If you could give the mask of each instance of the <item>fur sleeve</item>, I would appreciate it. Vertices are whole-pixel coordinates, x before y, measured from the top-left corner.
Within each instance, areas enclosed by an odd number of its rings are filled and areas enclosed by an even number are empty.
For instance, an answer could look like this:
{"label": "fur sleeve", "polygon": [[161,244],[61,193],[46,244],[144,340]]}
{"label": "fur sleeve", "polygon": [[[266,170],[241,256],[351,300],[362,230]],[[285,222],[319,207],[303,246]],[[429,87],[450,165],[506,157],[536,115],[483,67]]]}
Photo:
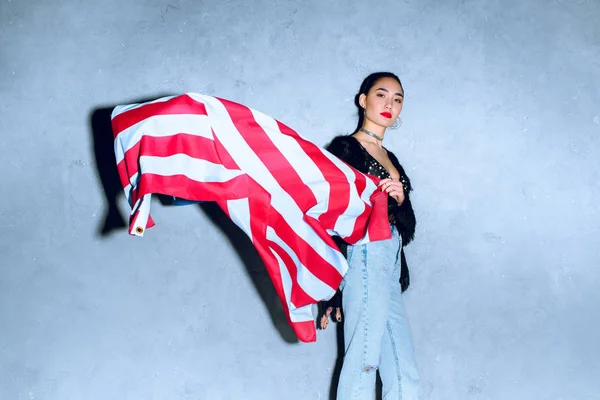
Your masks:
{"label": "fur sleeve", "polygon": [[413,189],[409,178],[405,171],[394,154],[390,152],[388,152],[390,159],[400,174],[406,178],[407,184],[407,189],[405,192],[405,199],[401,206],[396,208],[394,214],[396,221],[396,226],[401,234],[403,241],[403,246],[409,244],[414,238],[416,227],[416,219],[410,198],[410,193]]}
{"label": "fur sleeve", "polygon": [[365,171],[365,160],[358,143],[354,138],[345,135],[341,135],[335,137],[332,141],[325,149],[351,166],[364,173]]}

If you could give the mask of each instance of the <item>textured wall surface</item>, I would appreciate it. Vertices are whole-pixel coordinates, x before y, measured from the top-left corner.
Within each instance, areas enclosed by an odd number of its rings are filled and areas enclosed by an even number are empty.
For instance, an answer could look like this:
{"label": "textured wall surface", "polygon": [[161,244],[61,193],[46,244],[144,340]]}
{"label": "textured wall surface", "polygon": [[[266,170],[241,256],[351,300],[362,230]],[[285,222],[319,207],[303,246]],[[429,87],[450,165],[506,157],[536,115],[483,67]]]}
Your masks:
{"label": "textured wall surface", "polygon": [[[0,7],[0,294],[0,399],[328,399],[337,355],[335,328],[320,333],[314,344],[295,343],[286,326],[269,279],[247,240],[213,208],[153,206],[157,226],[140,239],[130,237],[118,224],[129,208],[113,183],[111,136],[103,126],[110,106],[173,93],[198,92],[231,99],[272,115],[319,145],[355,126],[353,96],[366,73],[388,69],[401,75],[406,92],[403,127],[386,135],[387,146],[396,152],[413,181],[419,232],[407,251],[413,282],[406,296],[422,378],[423,400],[507,399],[600,399],[600,291],[600,23],[600,2],[593,0],[304,1],[43,1],[1,0]],[[107,209],[114,200],[119,209]]]}

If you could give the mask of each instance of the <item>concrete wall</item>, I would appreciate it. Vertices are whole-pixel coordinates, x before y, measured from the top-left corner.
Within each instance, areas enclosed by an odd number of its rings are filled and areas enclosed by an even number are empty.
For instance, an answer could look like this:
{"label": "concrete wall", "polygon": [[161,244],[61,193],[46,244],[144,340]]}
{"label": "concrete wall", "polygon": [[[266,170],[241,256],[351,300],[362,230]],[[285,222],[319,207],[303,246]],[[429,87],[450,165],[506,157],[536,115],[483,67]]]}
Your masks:
{"label": "concrete wall", "polygon": [[387,146],[396,152],[413,181],[419,233],[406,252],[412,269],[412,286],[405,296],[422,377],[423,400],[497,399],[600,399],[599,249],[600,99],[600,4],[597,0],[337,1],[74,1],[54,2],[3,0],[0,6],[0,261],[0,399],[328,399],[337,353],[335,328],[320,333],[316,344],[296,344],[286,326],[266,272],[246,239],[214,208],[153,206],[157,226],[140,239],[129,237],[119,224],[129,209],[113,180],[110,132],[103,136],[107,113],[112,105],[188,91],[215,95],[246,104],[279,119],[319,145],[355,127],[354,95],[364,75],[386,69],[400,74],[407,94],[402,127],[386,136]]}

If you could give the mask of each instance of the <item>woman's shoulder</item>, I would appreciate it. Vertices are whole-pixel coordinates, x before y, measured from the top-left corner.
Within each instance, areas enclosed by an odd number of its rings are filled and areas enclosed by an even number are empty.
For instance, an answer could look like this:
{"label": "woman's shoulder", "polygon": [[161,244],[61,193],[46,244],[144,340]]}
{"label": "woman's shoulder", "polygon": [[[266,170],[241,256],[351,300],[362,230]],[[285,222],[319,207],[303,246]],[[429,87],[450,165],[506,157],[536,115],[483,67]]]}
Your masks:
{"label": "woman's shoulder", "polygon": [[360,171],[364,171],[364,163],[365,157],[362,151],[359,143],[352,135],[339,135],[334,137],[326,149],[331,153]]}
{"label": "woman's shoulder", "polygon": [[333,146],[334,147],[356,147],[358,144],[357,140],[351,135],[338,135],[333,138],[327,147],[328,148]]}
{"label": "woman's shoulder", "polygon": [[359,143],[355,138],[350,135],[338,135],[332,139],[330,143],[326,147],[326,149],[333,154],[339,157],[343,157],[353,153],[359,150]]}

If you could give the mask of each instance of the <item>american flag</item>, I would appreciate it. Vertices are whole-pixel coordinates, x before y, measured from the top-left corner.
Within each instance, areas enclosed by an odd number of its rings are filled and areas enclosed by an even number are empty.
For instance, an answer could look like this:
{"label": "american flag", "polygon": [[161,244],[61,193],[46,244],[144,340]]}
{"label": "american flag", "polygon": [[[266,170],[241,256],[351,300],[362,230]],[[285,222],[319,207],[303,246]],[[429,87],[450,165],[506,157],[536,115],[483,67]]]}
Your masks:
{"label": "american flag", "polygon": [[206,95],[188,93],[181,95],[161,98],[151,102],[117,106],[112,113],[115,153],[120,180],[131,208],[129,234],[140,236],[155,223],[150,216],[151,195],[157,193],[194,201],[214,201],[249,236],[265,264],[292,327],[301,341],[310,342],[317,340],[311,304],[332,297],[349,266],[330,237],[337,234],[351,244],[387,239],[390,235],[387,213],[387,196],[378,190],[376,178],[360,173],[272,117],[237,103]]}

